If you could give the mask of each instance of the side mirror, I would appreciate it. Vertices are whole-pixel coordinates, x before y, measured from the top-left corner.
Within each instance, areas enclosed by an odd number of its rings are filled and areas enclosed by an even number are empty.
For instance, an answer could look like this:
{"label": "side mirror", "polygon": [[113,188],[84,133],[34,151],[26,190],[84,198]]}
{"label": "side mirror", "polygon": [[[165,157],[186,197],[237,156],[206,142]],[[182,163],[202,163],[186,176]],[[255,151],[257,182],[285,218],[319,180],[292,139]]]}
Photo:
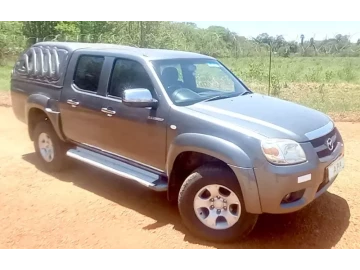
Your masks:
{"label": "side mirror", "polygon": [[158,104],[157,100],[153,98],[151,92],[147,89],[142,88],[139,88],[135,89],[128,89],[123,91],[122,94],[122,102],[126,105],[130,107],[144,108],[149,107],[156,108]]}

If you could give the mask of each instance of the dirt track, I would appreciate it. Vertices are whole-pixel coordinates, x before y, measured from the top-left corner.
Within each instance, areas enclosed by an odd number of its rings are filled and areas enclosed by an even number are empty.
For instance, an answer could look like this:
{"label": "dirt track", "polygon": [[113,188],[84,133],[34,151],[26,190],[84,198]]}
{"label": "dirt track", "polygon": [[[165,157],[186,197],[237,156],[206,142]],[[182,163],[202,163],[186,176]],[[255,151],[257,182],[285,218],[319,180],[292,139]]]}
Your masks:
{"label": "dirt track", "polygon": [[337,123],[346,143],[346,169],[338,178],[329,191],[309,206],[297,213],[284,215],[262,215],[255,229],[246,241],[231,245],[215,245],[203,242],[191,236],[182,224],[176,208],[172,207],[167,203],[165,195],[152,192],[131,182],[78,163],[70,171],[49,175],[37,169],[37,163],[32,144],[28,138],[26,126],[14,118],[11,108],[0,107],[0,248],[360,248],[360,231],[359,227],[360,209],[360,158],[357,154],[360,150],[360,123]]}

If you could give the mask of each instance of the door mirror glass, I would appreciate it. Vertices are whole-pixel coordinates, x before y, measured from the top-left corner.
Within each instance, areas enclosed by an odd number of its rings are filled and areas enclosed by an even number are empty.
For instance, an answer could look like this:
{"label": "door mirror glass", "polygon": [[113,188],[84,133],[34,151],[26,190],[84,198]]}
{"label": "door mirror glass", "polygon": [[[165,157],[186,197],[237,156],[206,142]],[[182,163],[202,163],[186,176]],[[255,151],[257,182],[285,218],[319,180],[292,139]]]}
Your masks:
{"label": "door mirror glass", "polygon": [[137,88],[135,89],[127,89],[122,92],[122,102],[126,105],[131,107],[135,107],[142,108],[149,107],[156,108],[158,104],[158,101],[152,97],[150,90],[143,88]]}

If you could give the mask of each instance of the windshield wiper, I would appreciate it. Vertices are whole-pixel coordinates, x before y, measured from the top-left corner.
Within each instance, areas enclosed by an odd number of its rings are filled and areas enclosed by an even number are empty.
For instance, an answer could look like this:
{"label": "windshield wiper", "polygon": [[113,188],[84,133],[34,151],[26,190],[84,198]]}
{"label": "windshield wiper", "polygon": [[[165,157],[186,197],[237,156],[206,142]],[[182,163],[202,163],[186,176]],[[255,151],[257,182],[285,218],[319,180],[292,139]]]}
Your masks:
{"label": "windshield wiper", "polygon": [[237,96],[237,93],[236,95],[232,94],[227,94],[229,95],[218,95],[208,98],[202,101],[205,102],[216,100],[222,99],[229,98]]}

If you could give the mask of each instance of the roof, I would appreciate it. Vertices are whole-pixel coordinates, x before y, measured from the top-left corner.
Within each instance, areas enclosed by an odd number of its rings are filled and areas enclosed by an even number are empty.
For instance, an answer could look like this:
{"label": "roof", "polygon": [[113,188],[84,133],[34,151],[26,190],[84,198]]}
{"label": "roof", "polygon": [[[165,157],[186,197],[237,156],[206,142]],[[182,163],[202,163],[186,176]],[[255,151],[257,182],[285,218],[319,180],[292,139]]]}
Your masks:
{"label": "roof", "polygon": [[166,59],[185,58],[202,58],[213,59],[212,57],[201,54],[190,52],[174,50],[159,49],[141,48],[134,47],[107,43],[92,43],[70,42],[39,42],[33,46],[55,46],[59,48],[63,48],[71,52],[76,50],[83,49],[105,50],[112,53],[121,52],[127,51],[129,54],[136,55],[146,58],[154,60]]}

